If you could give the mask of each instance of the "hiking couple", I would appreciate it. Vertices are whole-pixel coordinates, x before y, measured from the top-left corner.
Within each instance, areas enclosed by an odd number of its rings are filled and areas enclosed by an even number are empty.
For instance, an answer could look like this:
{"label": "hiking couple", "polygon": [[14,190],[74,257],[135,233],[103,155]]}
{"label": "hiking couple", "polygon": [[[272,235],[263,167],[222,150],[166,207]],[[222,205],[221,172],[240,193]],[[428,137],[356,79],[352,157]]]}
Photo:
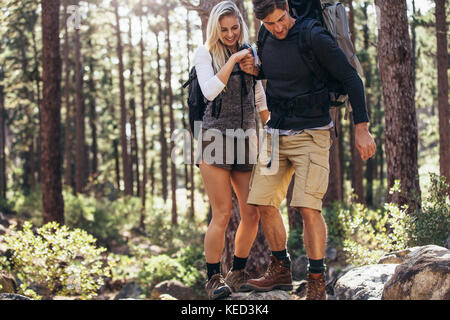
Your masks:
{"label": "hiking couple", "polygon": [[[246,291],[292,290],[291,262],[287,250],[287,240],[286,231],[279,208],[294,174],[295,178],[292,200],[288,205],[298,208],[302,216],[304,227],[303,239],[309,261],[307,284],[307,300],[326,300],[324,274],[325,268],[324,259],[327,235],[327,226],[321,214],[322,200],[328,185],[329,168],[330,130],[334,125],[329,112],[329,93],[306,64],[299,50],[299,40],[303,20],[291,17],[287,0],[253,0],[255,17],[264,23],[261,27],[268,31],[263,52],[258,48],[259,57],[255,57],[249,47],[248,29],[236,5],[230,1],[219,2],[212,10],[208,21],[206,43],[198,48],[195,54],[195,68],[201,90],[207,102],[202,122],[202,132],[213,130],[221,133],[229,146],[235,150],[240,148],[246,159],[245,164],[225,157],[208,163],[204,157],[199,165],[201,174],[212,209],[212,219],[205,235],[204,246],[208,279],[205,288],[210,299],[224,298],[233,292]],[[322,26],[314,26],[310,32],[312,52],[322,67],[345,86],[353,109],[356,146],[364,160],[373,156],[376,150],[375,143],[369,131],[363,84],[359,76],[335,41]],[[236,137],[227,136],[227,129],[256,129],[257,111],[267,133],[267,147],[271,161],[263,162],[260,157],[255,165],[249,162],[253,137],[244,137],[246,143],[240,143]],[[257,279],[250,279],[245,267],[251,248],[256,237],[259,220],[271,251],[270,263],[264,275]],[[232,187],[236,193],[239,204],[241,219],[235,238],[235,249],[232,268],[226,276],[222,275],[220,262],[224,248],[226,229],[230,218],[232,206]],[[276,160],[278,166],[275,174],[264,173]],[[210,143],[204,137],[199,144],[203,153]],[[267,79],[266,93],[260,79]],[[273,143],[277,141],[278,151],[274,152]]]}

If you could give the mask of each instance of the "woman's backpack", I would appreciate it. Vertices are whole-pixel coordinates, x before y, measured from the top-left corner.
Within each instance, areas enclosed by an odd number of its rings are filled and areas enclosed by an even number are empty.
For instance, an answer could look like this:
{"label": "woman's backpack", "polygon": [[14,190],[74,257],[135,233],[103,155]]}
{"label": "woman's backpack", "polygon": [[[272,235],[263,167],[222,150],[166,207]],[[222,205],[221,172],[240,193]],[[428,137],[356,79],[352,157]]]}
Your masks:
{"label": "woman's backpack", "polygon": [[195,134],[194,130],[195,126],[195,121],[202,121],[206,107],[206,100],[201,90],[198,80],[196,72],[195,66],[193,66],[190,71],[189,75],[189,79],[183,84],[183,88],[186,88],[188,85],[188,99],[187,99],[189,114],[189,121],[191,133]]}

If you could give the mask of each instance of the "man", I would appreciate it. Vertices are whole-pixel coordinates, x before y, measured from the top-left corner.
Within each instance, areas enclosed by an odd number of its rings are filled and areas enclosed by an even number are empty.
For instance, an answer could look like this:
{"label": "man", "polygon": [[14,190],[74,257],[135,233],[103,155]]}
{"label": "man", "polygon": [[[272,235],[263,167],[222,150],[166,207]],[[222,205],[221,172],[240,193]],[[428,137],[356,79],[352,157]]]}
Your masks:
{"label": "man", "polygon": [[[329,168],[330,128],[334,127],[329,112],[329,96],[327,88],[311,93],[317,80],[300,55],[298,44],[301,21],[289,16],[289,8],[286,0],[253,0],[255,16],[263,22],[265,28],[270,32],[265,41],[260,67],[255,67],[251,58],[240,63],[241,69],[268,81],[266,92],[270,118],[265,127],[270,141],[270,163],[263,163],[260,157],[253,170],[248,203],[258,206],[263,230],[272,252],[271,261],[265,274],[260,279],[252,279],[247,282],[246,289],[264,291],[275,289],[291,290],[292,286],[292,277],[290,267],[290,259],[286,251],[287,239],[286,232],[279,209],[281,203],[285,196],[293,174],[296,174],[293,195],[290,205],[297,208],[302,214],[304,229],[303,239],[309,261],[307,282],[307,300],[326,300],[324,274],[325,268],[324,261],[327,233],[327,226],[321,214],[322,200],[328,185]],[[353,110],[355,128],[355,143],[364,161],[376,154],[376,145],[368,129],[368,118],[365,101],[363,84],[355,69],[349,63],[345,55],[328,33],[322,27],[316,26],[311,31],[312,51],[322,67],[343,84],[348,93]],[[265,173],[275,162],[276,174]],[[273,148],[274,142],[279,136],[277,153]]]}

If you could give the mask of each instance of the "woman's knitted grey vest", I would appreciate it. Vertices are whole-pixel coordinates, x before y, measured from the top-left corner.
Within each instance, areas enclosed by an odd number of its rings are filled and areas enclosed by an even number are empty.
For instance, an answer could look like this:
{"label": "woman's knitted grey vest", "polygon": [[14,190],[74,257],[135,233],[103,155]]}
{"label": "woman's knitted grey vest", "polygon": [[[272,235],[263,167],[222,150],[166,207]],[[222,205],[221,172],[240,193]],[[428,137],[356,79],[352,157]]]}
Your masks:
{"label": "woman's knitted grey vest", "polygon": [[[213,102],[208,101],[206,109],[203,118],[202,129],[217,129],[226,135],[226,129],[230,129],[234,130],[239,129],[247,130],[248,129],[256,129],[256,115],[254,93],[254,82],[253,77],[240,71],[238,63],[234,67],[226,87],[215,100],[215,107]],[[243,78],[245,82],[243,83]]]}

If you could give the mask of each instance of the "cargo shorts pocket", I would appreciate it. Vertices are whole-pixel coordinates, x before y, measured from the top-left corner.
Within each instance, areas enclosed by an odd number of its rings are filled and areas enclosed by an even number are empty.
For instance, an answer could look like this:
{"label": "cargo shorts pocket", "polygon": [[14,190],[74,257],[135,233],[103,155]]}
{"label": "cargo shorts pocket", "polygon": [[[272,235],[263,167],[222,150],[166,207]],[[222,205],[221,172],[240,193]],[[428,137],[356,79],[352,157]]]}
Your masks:
{"label": "cargo shorts pocket", "polygon": [[305,193],[309,194],[315,197],[315,198],[322,199],[327,191],[329,178],[329,158],[325,155],[314,153],[310,153],[309,158],[309,165],[305,188]]}
{"label": "cargo shorts pocket", "polygon": [[329,130],[322,130],[306,129],[305,132],[309,134],[312,138],[315,144],[319,146],[320,148],[325,149],[329,149],[331,145],[332,141],[330,138],[330,135]]}

